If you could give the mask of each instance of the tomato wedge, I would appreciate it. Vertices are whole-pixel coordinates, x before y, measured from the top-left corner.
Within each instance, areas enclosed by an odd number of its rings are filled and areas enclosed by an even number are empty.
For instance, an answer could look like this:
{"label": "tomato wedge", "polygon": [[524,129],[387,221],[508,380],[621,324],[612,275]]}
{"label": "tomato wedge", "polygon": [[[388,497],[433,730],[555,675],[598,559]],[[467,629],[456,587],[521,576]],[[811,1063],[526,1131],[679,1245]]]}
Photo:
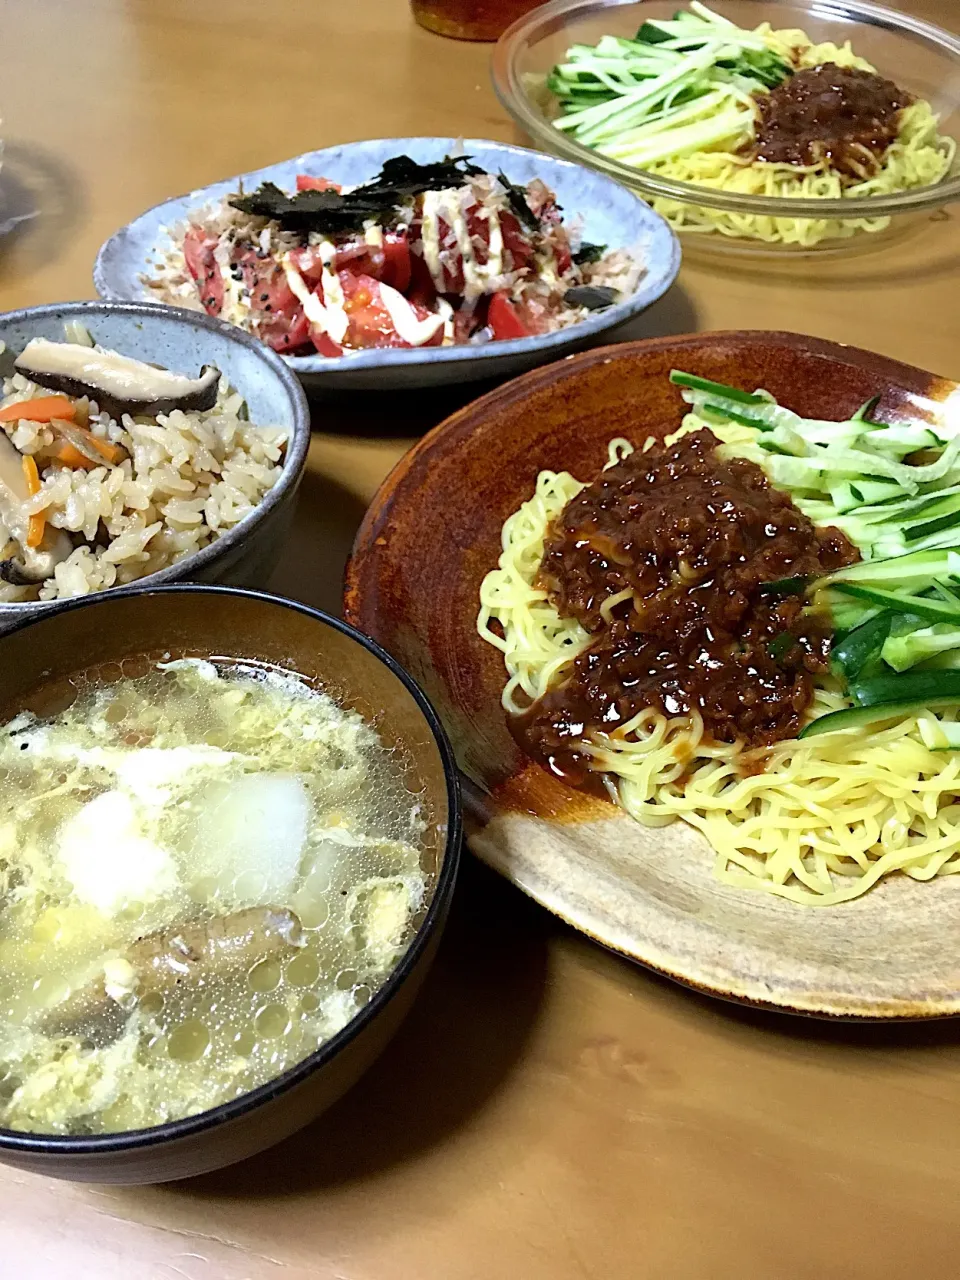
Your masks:
{"label": "tomato wedge", "polygon": [[[412,273],[409,240],[405,230],[385,234],[382,246],[370,244],[360,239],[337,247],[333,265],[337,271],[346,270],[354,276],[366,275],[390,285],[403,293],[410,287]],[[310,245],[294,251],[292,260],[303,277],[313,286],[322,280],[323,264],[319,246]]]}
{"label": "tomato wedge", "polygon": [[511,299],[506,292],[494,294],[490,301],[487,322],[493,333],[494,339],[501,340],[517,338],[528,336],[532,331],[518,306]]}
{"label": "tomato wedge", "polygon": [[305,280],[312,286],[318,284],[322,277],[323,264],[318,247],[312,246],[306,246],[291,252],[290,257],[293,264]]}
{"label": "tomato wedge", "polygon": [[192,278],[196,282],[202,306],[208,314],[217,315],[223,310],[224,285],[215,256],[215,251],[218,242],[216,237],[209,236],[199,227],[191,225],[185,234],[183,248],[185,263]]}
{"label": "tomato wedge", "polygon": [[310,190],[330,190],[340,193],[341,185],[324,177],[316,177],[304,174],[298,174],[296,178],[296,190],[300,192]]}
{"label": "tomato wedge", "polygon": [[533,247],[518,218],[509,211],[500,211],[500,225],[505,255],[504,270],[523,270],[535,259]]}
{"label": "tomato wedge", "polygon": [[310,343],[310,327],[299,301],[290,288],[283,269],[271,257],[260,258],[254,249],[247,247],[235,256],[235,266],[240,269],[244,286],[249,292],[251,310],[259,337],[274,350],[288,353]]}
{"label": "tomato wedge", "polygon": [[383,246],[383,262],[381,280],[405,295],[410,286],[412,274],[411,256],[408,235],[406,230],[385,234]]}
{"label": "tomato wedge", "polygon": [[310,327],[310,339],[319,354],[330,357],[342,356],[343,350],[325,331]]}
{"label": "tomato wedge", "polygon": [[349,320],[345,345],[356,348],[372,348],[405,347],[409,345],[397,333],[390,315],[380,298],[379,282],[371,276],[364,274],[355,275],[347,271],[341,271],[339,275],[345,298],[345,307]]}
{"label": "tomato wedge", "polygon": [[[375,348],[409,348],[411,344],[397,332],[392,318],[382,299],[379,280],[365,274],[355,275],[346,271],[338,272],[345,299],[345,308],[349,322],[345,343],[347,347],[364,349]],[[433,314],[429,309],[407,299],[417,320],[425,320]],[[425,346],[441,345],[443,338],[443,326],[439,325]]]}

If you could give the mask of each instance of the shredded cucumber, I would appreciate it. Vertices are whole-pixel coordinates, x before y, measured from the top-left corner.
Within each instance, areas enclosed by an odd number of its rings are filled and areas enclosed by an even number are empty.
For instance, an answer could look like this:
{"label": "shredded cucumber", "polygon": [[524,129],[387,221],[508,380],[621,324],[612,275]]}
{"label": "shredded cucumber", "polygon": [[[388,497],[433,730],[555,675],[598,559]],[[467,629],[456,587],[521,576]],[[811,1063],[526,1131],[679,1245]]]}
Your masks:
{"label": "shredded cucumber", "polygon": [[956,625],[936,623],[934,625],[913,630],[905,635],[888,637],[881,650],[881,657],[892,669],[898,672],[906,670],[943,653],[960,649],[960,629]]}
{"label": "shredded cucumber", "polygon": [[691,409],[684,426],[707,426],[723,441],[725,454],[746,457],[762,466],[773,484],[788,491],[800,509],[818,526],[837,526],[855,543],[866,560],[952,546],[960,541],[960,432],[944,418],[933,423],[875,421],[876,398],[845,420],[808,419],[778,404],[770,392],[729,387],[678,370],[670,374]]}
{"label": "shredded cucumber", "polygon": [[793,73],[791,66],[770,49],[763,35],[740,28],[695,0],[687,12],[679,12],[670,20],[651,19],[643,23],[633,40],[606,35],[594,45],[573,44],[548,76],[547,87],[559,101],[563,113],[553,124],[583,144],[632,165],[648,165],[662,158],[690,153],[717,146],[734,151],[753,137],[755,113],[753,93],[774,88]]}

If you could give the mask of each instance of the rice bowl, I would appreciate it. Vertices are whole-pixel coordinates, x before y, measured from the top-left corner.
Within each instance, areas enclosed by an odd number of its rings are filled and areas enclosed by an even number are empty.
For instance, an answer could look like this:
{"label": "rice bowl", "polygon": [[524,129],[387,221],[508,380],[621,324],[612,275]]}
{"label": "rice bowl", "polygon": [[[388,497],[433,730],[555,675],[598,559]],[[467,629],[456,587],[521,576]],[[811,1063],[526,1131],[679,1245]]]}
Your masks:
{"label": "rice bowl", "polygon": [[[309,439],[309,417],[302,391],[282,363],[258,344],[214,320],[161,307],[99,304],[91,302],[30,309],[0,317],[0,373],[3,377],[0,424],[0,628],[31,612],[59,606],[66,598],[150,581],[151,585],[186,578],[249,585],[264,584],[277,558],[290,518]],[[66,324],[86,326],[101,344],[129,354],[151,376],[189,390],[202,382],[188,377],[203,367],[204,402],[177,402],[176,396],[151,407],[136,399],[123,403],[103,393],[101,405],[78,385],[41,376],[46,386],[15,360],[37,338],[48,351],[63,344]],[[43,403],[58,399],[73,406],[62,421],[44,420]],[[43,539],[28,555],[25,544],[36,516],[43,525]],[[18,485],[20,468],[37,467],[27,493]],[[12,501],[8,482],[13,481],[21,501]],[[39,403],[39,422],[28,418]],[[166,365],[184,376],[161,372]],[[22,416],[16,405],[30,401]]]}
{"label": "rice bowl", "polygon": [[[50,527],[78,535],[83,539],[38,586],[2,582],[0,600],[52,599],[76,596],[130,582],[166,567],[199,550],[247,515],[278,478],[287,435],[283,428],[258,427],[244,420],[244,399],[222,379],[215,406],[210,411],[178,411],[149,418],[123,414],[119,421],[90,401],[90,429],[99,438],[125,451],[127,458],[111,468],[52,466],[42,473],[42,488],[21,505],[20,515],[24,520],[44,512]],[[42,457],[56,441],[49,424],[19,419],[7,438],[24,457]],[[18,372],[4,381],[0,410],[45,397],[44,389]],[[101,522],[110,538],[106,545],[95,545]]]}

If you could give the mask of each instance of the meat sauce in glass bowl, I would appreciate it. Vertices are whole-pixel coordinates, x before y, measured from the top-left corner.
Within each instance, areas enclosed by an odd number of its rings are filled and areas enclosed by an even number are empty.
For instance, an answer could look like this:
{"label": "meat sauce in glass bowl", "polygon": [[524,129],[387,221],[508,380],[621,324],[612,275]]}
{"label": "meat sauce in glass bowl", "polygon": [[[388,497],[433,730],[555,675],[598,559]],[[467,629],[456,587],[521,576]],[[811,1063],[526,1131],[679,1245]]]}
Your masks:
{"label": "meat sauce in glass bowl", "polygon": [[[664,155],[651,146],[661,126],[646,116],[641,96],[654,72],[624,70],[626,60],[660,57],[675,29],[678,5],[672,0],[618,4],[608,0],[553,0],[514,24],[501,38],[493,57],[493,83],[502,103],[534,145],[605,173],[643,196],[681,234],[685,253],[779,255],[848,253],[883,246],[960,197],[960,167],[954,145],[960,134],[960,38],[920,19],[859,0],[844,0],[826,10],[804,0],[718,0],[709,7],[714,35],[730,22],[760,48],[765,32],[783,36],[772,48],[746,49],[747,61],[736,64],[721,50],[715,88],[726,91],[731,75],[736,83],[728,102],[740,130]],[[610,101],[599,69],[607,76],[639,77],[622,86],[631,115],[611,143],[601,121],[595,128],[569,127],[573,112]],[[714,122],[716,113],[703,112],[703,83],[679,89],[673,109],[690,114],[678,123],[678,133]],[[797,165],[795,183],[763,166],[830,161],[824,173]],[[878,176],[878,163],[890,151],[891,169]],[[791,69],[798,83],[777,89]],[[903,121],[902,146],[889,147]],[[602,40],[605,61],[596,62],[596,48]]]}

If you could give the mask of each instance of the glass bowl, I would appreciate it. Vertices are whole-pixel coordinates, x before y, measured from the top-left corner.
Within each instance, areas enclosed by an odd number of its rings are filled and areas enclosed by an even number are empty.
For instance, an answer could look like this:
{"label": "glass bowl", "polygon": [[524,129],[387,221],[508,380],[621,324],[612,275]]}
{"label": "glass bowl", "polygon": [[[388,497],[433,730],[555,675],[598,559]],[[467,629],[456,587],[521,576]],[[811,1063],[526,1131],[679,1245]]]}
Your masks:
{"label": "glass bowl", "polygon": [[[828,253],[876,246],[928,217],[930,212],[960,198],[960,155],[941,182],[893,194],[856,198],[787,198],[733,193],[657,175],[601,155],[557,130],[552,123],[561,110],[546,85],[547,74],[573,44],[594,44],[605,34],[632,38],[645,20],[672,18],[679,0],[552,0],[514,23],[497,43],[492,60],[493,85],[502,104],[535,146],[605,173],[639,193],[685,237],[683,243],[726,252],[760,254]],[[815,42],[851,43],[855,53],[873,63],[878,72],[932,105],[941,135],[960,139],[960,38],[920,19],[859,0],[718,0],[710,7],[743,28],[750,29],[768,21],[774,29],[801,29]],[[678,226],[683,211],[722,211],[724,226],[705,230]]]}

